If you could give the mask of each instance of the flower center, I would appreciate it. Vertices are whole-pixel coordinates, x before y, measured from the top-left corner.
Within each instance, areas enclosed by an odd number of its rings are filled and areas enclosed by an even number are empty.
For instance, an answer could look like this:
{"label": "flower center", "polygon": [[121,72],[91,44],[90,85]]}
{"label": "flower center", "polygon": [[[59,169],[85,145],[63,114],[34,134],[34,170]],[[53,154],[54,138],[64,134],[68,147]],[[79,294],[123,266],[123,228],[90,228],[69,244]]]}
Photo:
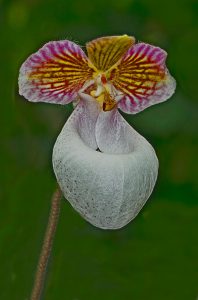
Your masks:
{"label": "flower center", "polygon": [[101,72],[97,72],[94,78],[96,86],[96,90],[92,90],[90,93],[91,96],[94,97],[99,104],[103,111],[108,111],[112,110],[115,106],[117,102],[116,101],[113,97],[112,94],[112,87],[111,83],[108,82],[106,74]]}

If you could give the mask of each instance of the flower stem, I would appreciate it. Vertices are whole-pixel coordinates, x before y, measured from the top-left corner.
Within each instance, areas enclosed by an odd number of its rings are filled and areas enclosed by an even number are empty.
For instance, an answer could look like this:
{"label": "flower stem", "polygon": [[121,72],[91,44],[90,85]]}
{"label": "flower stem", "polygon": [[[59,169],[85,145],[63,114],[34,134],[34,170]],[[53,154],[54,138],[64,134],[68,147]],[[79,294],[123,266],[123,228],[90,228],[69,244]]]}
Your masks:
{"label": "flower stem", "polygon": [[51,207],[49,218],[43,243],[38,263],[37,270],[35,276],[34,284],[30,300],[40,300],[42,295],[43,288],[46,280],[47,275],[46,271],[48,263],[52,248],[54,238],[58,221],[59,217],[60,207],[61,201],[61,194],[62,196],[59,186],[52,196]]}

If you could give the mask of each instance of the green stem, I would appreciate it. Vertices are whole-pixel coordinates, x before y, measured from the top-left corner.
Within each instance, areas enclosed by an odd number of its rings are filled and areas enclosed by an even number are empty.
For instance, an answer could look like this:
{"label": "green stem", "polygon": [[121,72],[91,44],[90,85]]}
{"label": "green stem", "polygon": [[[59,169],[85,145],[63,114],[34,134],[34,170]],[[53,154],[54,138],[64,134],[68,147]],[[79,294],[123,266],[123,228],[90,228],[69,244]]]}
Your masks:
{"label": "green stem", "polygon": [[30,300],[40,300],[42,295],[43,287],[44,287],[47,275],[46,271],[53,244],[53,242],[59,217],[61,198],[62,195],[59,186],[52,196],[51,207],[49,218],[43,243],[37,268],[37,270],[35,276],[34,284]]}

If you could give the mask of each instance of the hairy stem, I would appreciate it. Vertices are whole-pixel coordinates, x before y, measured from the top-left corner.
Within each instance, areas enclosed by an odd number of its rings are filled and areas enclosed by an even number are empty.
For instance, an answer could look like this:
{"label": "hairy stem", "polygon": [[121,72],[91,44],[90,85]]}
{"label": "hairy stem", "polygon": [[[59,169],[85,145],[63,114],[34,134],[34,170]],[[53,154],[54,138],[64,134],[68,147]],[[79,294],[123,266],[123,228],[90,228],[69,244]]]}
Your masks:
{"label": "hairy stem", "polygon": [[36,273],[35,276],[34,284],[30,300],[40,300],[42,295],[43,288],[46,280],[46,275],[47,275],[46,271],[48,263],[52,248],[54,238],[58,221],[59,217],[61,198],[61,192],[59,188],[59,186],[52,196],[51,207],[49,218],[43,243],[40,255]]}

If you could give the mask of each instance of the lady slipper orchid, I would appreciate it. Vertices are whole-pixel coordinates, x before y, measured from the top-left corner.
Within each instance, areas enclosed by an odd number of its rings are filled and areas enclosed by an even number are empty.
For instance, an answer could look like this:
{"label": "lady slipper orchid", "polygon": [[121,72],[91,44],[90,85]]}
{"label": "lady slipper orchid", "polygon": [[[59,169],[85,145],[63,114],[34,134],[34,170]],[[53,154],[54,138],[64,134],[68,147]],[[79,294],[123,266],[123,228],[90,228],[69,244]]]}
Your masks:
{"label": "lady slipper orchid", "polygon": [[134,114],[150,106],[166,100],[173,95],[176,86],[175,81],[166,68],[165,63],[167,54],[164,50],[145,43],[135,43],[135,39],[126,35],[98,38],[86,44],[87,56],[77,44],[67,40],[50,42],[44,45],[40,50],[29,57],[23,64],[20,70],[19,83],[19,93],[29,100],[35,102],[41,101],[50,103],[65,104],[73,101],[77,104],[73,112],[67,121],[56,141],[53,152],[53,166],[56,177],[64,196],[83,217],[92,224],[102,229],[118,229],[130,222],[139,212],[149,197],[154,187],[157,178],[158,168],[158,160],[152,146],[126,122],[117,109],[119,109],[126,113]]}

